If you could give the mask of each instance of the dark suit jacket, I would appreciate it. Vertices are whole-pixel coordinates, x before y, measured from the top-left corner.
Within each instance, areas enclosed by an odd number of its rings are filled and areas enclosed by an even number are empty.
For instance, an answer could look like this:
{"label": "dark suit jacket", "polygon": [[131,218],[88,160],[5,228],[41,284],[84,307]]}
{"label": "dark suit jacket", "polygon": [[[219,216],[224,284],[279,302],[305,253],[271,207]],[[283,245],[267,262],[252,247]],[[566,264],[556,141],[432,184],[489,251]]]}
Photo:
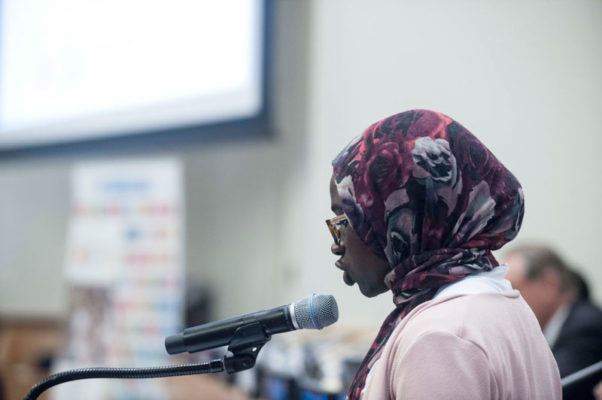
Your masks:
{"label": "dark suit jacket", "polygon": [[[563,325],[556,341],[551,348],[559,367],[562,378],[602,360],[602,310],[586,299],[577,302],[572,306],[567,318]],[[563,399],[568,400],[578,399],[582,400],[593,399],[592,391],[595,384],[602,379],[602,375],[598,374],[592,377],[563,390]]]}

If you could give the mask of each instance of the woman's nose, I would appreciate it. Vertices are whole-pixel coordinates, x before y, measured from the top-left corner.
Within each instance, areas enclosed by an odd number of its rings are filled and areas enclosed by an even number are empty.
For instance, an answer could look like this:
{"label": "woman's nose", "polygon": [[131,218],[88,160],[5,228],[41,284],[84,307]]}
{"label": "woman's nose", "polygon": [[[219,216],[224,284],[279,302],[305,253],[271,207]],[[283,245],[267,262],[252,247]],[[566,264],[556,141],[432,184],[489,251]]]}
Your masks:
{"label": "woman's nose", "polygon": [[338,244],[337,243],[333,243],[331,246],[331,252],[335,255],[340,256],[344,254],[344,246],[342,243]]}

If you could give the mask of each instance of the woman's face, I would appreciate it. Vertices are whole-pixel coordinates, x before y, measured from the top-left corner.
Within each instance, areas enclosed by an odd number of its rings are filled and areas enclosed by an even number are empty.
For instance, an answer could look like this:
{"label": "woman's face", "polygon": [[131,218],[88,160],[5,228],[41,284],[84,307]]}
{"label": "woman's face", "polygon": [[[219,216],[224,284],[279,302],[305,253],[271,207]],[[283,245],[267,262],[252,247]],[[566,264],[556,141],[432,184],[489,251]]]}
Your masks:
{"label": "woman's face", "polygon": [[[384,282],[385,275],[390,271],[388,262],[374,253],[363,243],[349,223],[341,231],[341,237],[340,246],[335,243],[331,246],[332,253],[340,257],[335,263],[336,267],[344,271],[343,278],[346,284],[351,286],[357,283],[362,294],[368,297],[373,297],[388,290]],[[337,215],[343,214],[342,202],[340,198],[333,178],[330,183],[331,209]]]}

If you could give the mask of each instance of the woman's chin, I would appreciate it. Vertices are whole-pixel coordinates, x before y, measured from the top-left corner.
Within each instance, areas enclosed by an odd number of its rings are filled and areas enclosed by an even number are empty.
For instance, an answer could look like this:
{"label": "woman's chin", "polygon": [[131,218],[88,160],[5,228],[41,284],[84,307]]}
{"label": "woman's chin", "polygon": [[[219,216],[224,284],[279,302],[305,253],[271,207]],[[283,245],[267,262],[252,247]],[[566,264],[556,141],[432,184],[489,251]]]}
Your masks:
{"label": "woman's chin", "polygon": [[355,282],[351,277],[350,275],[346,270],[343,274],[343,279],[346,285],[347,284],[348,286],[352,286],[356,283]]}
{"label": "woman's chin", "polygon": [[375,297],[387,291],[389,289],[387,288],[382,288],[368,287],[364,285],[358,283],[359,288],[361,293],[365,296],[369,298]]}
{"label": "woman's chin", "polygon": [[358,285],[359,287],[360,292],[366,297],[370,298],[375,296],[375,294],[371,291],[362,287],[363,286]]}

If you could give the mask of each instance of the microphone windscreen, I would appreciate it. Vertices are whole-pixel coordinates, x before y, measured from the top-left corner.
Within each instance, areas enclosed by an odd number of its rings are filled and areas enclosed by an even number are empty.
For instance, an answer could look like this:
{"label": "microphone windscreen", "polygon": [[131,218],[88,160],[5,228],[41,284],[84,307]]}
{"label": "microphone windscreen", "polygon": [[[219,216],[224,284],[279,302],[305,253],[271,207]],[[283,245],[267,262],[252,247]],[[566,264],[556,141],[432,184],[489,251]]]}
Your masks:
{"label": "microphone windscreen", "polygon": [[338,307],[336,301],[332,295],[321,295],[313,294],[308,297],[298,302],[294,303],[294,317],[300,329],[321,329],[334,323],[338,320]]}

